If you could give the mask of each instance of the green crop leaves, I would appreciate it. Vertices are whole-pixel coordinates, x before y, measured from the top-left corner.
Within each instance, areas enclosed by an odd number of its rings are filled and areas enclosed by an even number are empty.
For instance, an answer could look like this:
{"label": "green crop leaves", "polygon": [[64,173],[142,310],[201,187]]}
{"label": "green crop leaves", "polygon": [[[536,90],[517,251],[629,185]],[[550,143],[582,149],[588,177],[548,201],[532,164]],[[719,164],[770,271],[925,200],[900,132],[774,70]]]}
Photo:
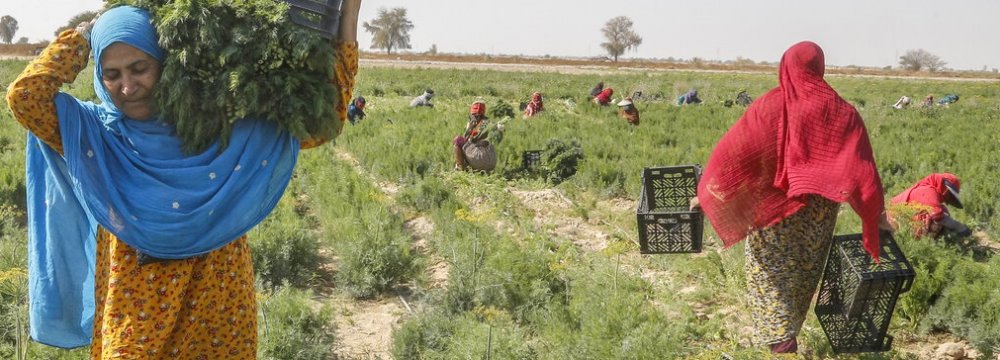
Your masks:
{"label": "green crop leaves", "polygon": [[246,118],[261,118],[276,122],[295,136],[302,139],[312,137],[333,139],[340,124],[333,107],[339,100],[339,92],[332,83],[334,50],[331,44],[317,35],[291,23],[287,16],[287,4],[279,1],[265,0],[236,1],[230,0],[203,1],[189,0],[168,1],[114,0],[109,5],[131,5],[150,10],[160,39],[160,44],[168,53],[156,94],[157,105],[161,118],[174,125],[186,151],[200,152],[219,139],[223,146],[227,143],[234,122]]}

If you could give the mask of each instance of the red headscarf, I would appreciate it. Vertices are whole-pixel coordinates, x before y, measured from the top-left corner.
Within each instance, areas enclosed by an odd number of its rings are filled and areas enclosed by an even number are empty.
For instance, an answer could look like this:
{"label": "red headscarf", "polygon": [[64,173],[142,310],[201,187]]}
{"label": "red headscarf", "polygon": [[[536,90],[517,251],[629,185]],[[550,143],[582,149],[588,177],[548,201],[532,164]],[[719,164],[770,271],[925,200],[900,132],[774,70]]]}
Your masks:
{"label": "red headscarf", "polygon": [[539,112],[544,111],[543,101],[540,92],[534,92],[531,97],[530,101],[527,105],[524,112],[524,117],[530,117],[535,115]]}
{"label": "red headscarf", "polygon": [[891,204],[898,204],[915,203],[927,206],[931,208],[930,217],[935,220],[940,219],[941,215],[947,213],[947,209],[941,204],[951,198],[951,193],[944,184],[945,179],[959,192],[961,186],[959,180],[955,175],[948,173],[935,173],[927,176],[912,186],[891,199]]}
{"label": "red headscarf", "polygon": [[752,230],[773,225],[805,206],[807,195],[814,194],[838,202],[848,202],[862,219],[864,248],[876,258],[879,252],[878,222],[884,208],[882,188],[864,123],[854,107],[842,99],[823,79],[825,65],[822,49],[813,42],[801,42],[788,49],[782,58],[779,73],[780,85],[752,104],[743,116],[720,140],[708,161],[698,188],[698,197],[704,212],[727,247],[739,242]]}
{"label": "red headscarf", "polygon": [[608,87],[601,91],[596,97],[596,98],[601,105],[605,105],[609,103],[610,103],[614,90],[612,88]]}
{"label": "red headscarf", "polygon": [[480,101],[476,101],[471,105],[470,110],[470,115],[484,115],[486,106],[485,103],[484,103]]}

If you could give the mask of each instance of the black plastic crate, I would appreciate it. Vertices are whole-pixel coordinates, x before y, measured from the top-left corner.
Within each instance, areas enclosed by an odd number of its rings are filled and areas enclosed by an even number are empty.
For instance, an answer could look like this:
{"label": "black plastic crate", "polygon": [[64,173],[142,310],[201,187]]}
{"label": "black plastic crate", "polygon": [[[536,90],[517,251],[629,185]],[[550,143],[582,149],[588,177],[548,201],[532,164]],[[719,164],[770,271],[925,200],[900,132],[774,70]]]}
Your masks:
{"label": "black plastic crate", "polygon": [[542,150],[527,150],[522,153],[522,161],[524,169],[532,169],[538,166],[541,160],[541,156]]}
{"label": "black plastic crate", "polygon": [[313,30],[326,39],[335,39],[339,30],[340,10],[342,0],[282,0],[290,5],[289,15],[292,21],[296,24]]}
{"label": "black plastic crate", "polygon": [[637,210],[637,218],[640,252],[644,254],[685,253],[694,253],[701,252],[703,231],[703,217],[699,211],[689,211],[690,198],[695,197],[701,169],[696,165],[647,168],[643,170],[643,186]]}
{"label": "black plastic crate", "polygon": [[893,338],[887,332],[895,305],[900,294],[908,291],[915,277],[915,271],[889,233],[883,232],[880,237],[881,246],[880,263],[876,263],[863,247],[861,234],[835,236],[826,263],[815,312],[822,327],[834,351],[838,353],[851,353],[888,351],[891,347]]}

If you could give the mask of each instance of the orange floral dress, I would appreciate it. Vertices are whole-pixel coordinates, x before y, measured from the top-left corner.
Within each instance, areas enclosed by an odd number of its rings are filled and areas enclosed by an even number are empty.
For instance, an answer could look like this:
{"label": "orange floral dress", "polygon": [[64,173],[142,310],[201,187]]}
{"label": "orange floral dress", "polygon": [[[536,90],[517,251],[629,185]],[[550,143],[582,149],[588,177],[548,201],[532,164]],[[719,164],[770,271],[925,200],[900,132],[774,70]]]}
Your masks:
{"label": "orange floral dress", "polygon": [[[94,331],[90,354],[92,359],[255,359],[257,347],[257,313],[253,268],[246,235],[217,250],[194,258],[138,265],[135,250],[102,227],[98,228],[97,247]],[[62,84],[71,83],[87,64],[90,52],[88,41],[74,30],[66,30],[37,57],[8,88],[7,102],[18,122],[59,153],[63,150],[54,98]],[[335,106],[342,126],[347,116],[347,107],[357,70],[358,55],[356,42],[337,43],[338,55],[335,65],[336,81],[341,91],[340,101]],[[327,139],[306,139],[301,142],[302,149],[324,144]]]}

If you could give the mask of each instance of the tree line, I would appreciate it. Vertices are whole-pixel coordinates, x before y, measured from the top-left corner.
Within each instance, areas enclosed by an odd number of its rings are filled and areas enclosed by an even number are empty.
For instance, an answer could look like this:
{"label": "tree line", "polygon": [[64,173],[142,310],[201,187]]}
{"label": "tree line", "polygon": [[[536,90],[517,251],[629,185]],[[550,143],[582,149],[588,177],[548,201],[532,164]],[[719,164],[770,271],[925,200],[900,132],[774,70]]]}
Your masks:
{"label": "tree line", "polygon": [[[364,29],[372,35],[372,43],[370,48],[384,50],[387,54],[391,54],[393,50],[411,49],[409,31],[414,28],[413,22],[407,18],[407,8],[399,7],[389,9],[381,7],[372,21],[363,23]],[[620,56],[629,51],[637,51],[642,42],[642,38],[633,29],[634,23],[628,16],[617,16],[607,21],[600,30],[606,40],[600,44],[612,61],[617,63]],[[904,70],[915,71],[927,70],[932,72],[942,70],[946,64],[941,58],[922,49],[908,50],[899,59],[899,64]],[[438,50],[436,45],[432,45],[429,53],[436,54]]]}
{"label": "tree line", "polygon": [[[373,37],[370,48],[384,50],[387,54],[403,49],[411,49],[410,32],[415,26],[407,16],[407,9],[403,7],[386,8],[380,7],[374,19],[363,23],[363,28]],[[617,63],[620,57],[628,51],[637,51],[643,40],[633,29],[634,23],[628,16],[617,16],[607,21],[600,30],[606,40],[600,44],[612,61]],[[909,50],[899,58],[899,64],[904,70],[915,71],[926,70],[932,72],[942,70],[947,63],[937,56],[923,49]],[[12,43],[19,28],[18,21],[10,15],[5,15],[0,18],[0,41],[7,44]],[[56,35],[81,23],[91,20],[98,15],[98,11],[86,11],[73,16],[65,25],[54,30]],[[25,36],[17,40],[17,44],[26,44],[29,40]],[[438,50],[436,45],[432,45],[430,53],[436,54]]]}

